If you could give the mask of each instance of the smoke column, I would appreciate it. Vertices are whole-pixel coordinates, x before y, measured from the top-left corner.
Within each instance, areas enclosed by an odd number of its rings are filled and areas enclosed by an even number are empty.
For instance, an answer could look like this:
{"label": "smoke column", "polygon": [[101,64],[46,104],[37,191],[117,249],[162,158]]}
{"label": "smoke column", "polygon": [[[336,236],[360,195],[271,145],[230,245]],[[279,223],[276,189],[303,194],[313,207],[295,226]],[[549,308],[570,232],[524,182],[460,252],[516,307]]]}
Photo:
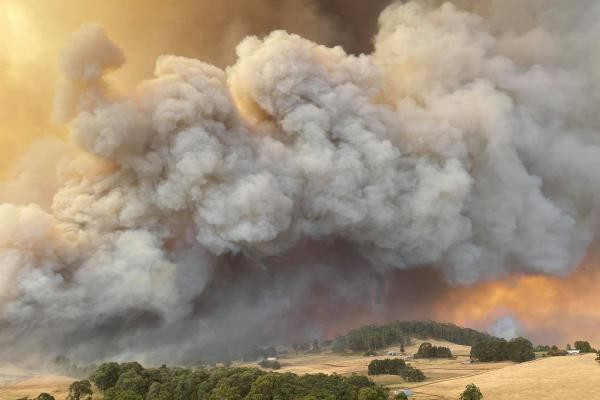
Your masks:
{"label": "smoke column", "polygon": [[[196,59],[167,55],[157,58],[153,77],[124,93],[112,87],[109,75],[126,63],[126,54],[100,24],[84,24],[62,50],[53,118],[68,125],[71,145],[56,145],[57,182],[41,189],[37,196],[57,188],[48,205],[12,200],[29,178],[3,184],[0,208],[0,347],[5,360],[35,353],[68,353],[81,360],[134,357],[146,362],[191,361],[208,347],[283,337],[302,331],[316,337],[328,327],[319,323],[339,307],[340,321],[357,312],[386,313],[382,294],[393,275],[409,300],[413,289],[427,288],[427,275],[436,270],[449,285],[468,285],[516,274],[566,275],[586,254],[596,234],[600,181],[600,118],[598,114],[600,3],[581,0],[576,8],[561,1],[413,1],[389,5],[381,14],[372,53],[355,55],[282,31],[244,38],[237,47],[235,61],[225,70]],[[398,311],[407,310],[419,302],[397,301]],[[435,301],[436,287],[426,291]]]}
{"label": "smoke column", "polygon": [[37,1],[33,0],[1,0],[0,6],[0,104],[10,104],[11,108],[0,108],[0,173],[15,160],[15,155],[24,152],[31,142],[50,134],[66,136],[65,128],[52,125],[50,119],[55,82],[57,78],[56,56],[70,35],[84,23],[94,21],[102,24],[116,42],[127,51],[128,64],[110,76],[113,86],[128,90],[145,78],[151,77],[156,58],[162,54],[175,54],[199,59],[223,68],[235,62],[235,46],[247,35],[265,35],[274,30],[282,29],[328,46],[341,45],[350,53],[371,52],[378,14],[390,0],[372,0],[367,4],[359,0],[229,0],[218,2],[190,0],[179,0],[176,5],[164,1],[129,0],[126,8],[119,0],[105,0],[101,2],[70,0]]}

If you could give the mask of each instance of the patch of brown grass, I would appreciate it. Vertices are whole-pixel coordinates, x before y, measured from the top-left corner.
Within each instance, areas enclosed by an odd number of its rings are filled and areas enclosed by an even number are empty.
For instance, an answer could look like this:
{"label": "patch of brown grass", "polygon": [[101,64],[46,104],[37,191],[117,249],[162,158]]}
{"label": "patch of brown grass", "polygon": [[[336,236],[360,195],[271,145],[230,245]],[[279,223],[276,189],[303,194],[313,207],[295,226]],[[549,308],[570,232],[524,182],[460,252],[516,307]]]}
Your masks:
{"label": "patch of brown grass", "polygon": [[11,384],[0,386],[0,400],[14,400],[25,397],[34,398],[43,392],[49,393],[58,400],[65,400],[68,394],[68,388],[74,379],[69,377],[54,375],[38,375],[36,376],[26,377]]}
{"label": "patch of brown grass", "polygon": [[467,384],[474,383],[481,389],[485,400],[529,400],[533,399],[556,400],[570,399],[585,400],[600,399],[600,366],[594,361],[595,355],[589,354],[580,356],[550,357],[520,364],[515,364],[496,370],[484,372],[477,375],[445,380],[427,384],[415,385],[414,390],[427,396],[422,398],[457,399]]}
{"label": "patch of brown grass", "polygon": [[[282,365],[281,372],[292,372],[298,374],[322,373],[348,375],[353,373],[366,374],[368,365],[374,358],[402,358],[401,354],[394,356],[388,356],[386,352],[391,351],[399,352],[399,345],[379,350],[377,356],[367,357],[362,354],[339,354],[328,352],[313,354],[290,354],[280,357],[279,360]],[[415,359],[406,362],[422,370],[430,381],[468,375],[474,373],[483,372],[504,367],[513,363],[463,364],[469,359],[470,347],[437,340],[415,340],[412,345],[405,347],[405,355],[412,355],[416,353],[421,343],[426,341],[438,346],[448,346],[456,357],[452,359],[437,359],[433,360]],[[375,376],[372,380],[384,385],[398,385],[405,386],[404,380],[397,376]],[[242,363],[243,366],[257,366],[256,363]]]}

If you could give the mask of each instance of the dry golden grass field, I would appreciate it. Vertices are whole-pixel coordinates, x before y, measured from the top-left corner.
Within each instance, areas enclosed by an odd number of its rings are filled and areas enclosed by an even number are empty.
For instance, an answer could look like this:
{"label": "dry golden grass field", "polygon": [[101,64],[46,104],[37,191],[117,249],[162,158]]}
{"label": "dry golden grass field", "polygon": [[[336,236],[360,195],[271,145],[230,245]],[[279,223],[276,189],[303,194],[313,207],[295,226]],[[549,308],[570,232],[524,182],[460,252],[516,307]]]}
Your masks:
{"label": "dry golden grass field", "polygon": [[424,395],[414,398],[431,399],[457,399],[459,395],[467,384],[472,382],[479,386],[486,400],[528,400],[532,399],[555,400],[573,399],[578,400],[595,400],[600,399],[600,366],[594,361],[595,355],[589,355],[544,358],[484,373],[479,375],[419,385],[413,389]]}
{"label": "dry golden grass field", "polygon": [[[347,354],[343,355],[326,352],[318,354],[287,355],[278,359],[282,365],[280,372],[292,372],[297,374],[316,373],[320,372],[327,373],[349,374],[353,373],[366,374],[369,362],[375,358],[400,358],[400,356],[387,356],[387,352],[391,350],[399,352],[399,347],[392,347],[381,351],[377,357],[366,357],[361,354]],[[410,360],[409,363],[423,371],[430,381],[463,376],[474,373],[479,373],[504,367],[513,363],[496,363],[474,364],[465,365],[464,362],[469,359],[470,347],[434,340],[426,340],[433,344],[447,346],[457,358],[452,360],[443,359],[437,360]],[[397,376],[376,376],[373,380],[384,385],[404,384],[404,380]],[[423,340],[414,340],[412,345],[405,348],[406,354],[414,354]],[[244,363],[238,365],[249,366],[256,366],[256,363]]]}
{"label": "dry golden grass field", "polygon": [[[486,400],[561,400],[565,399],[586,400],[600,400],[600,365],[594,360],[595,354],[546,358],[520,364],[507,363],[487,363],[465,364],[468,359],[469,347],[433,340],[427,340],[433,344],[448,346],[457,357],[451,360],[409,360],[408,362],[423,371],[427,377],[426,382],[414,383],[407,383],[397,376],[374,376],[375,381],[392,389],[411,388],[415,394],[410,399],[419,400],[456,400],[467,384],[474,383],[480,387]],[[291,354],[278,358],[283,368],[278,372],[293,372],[299,374],[313,373],[366,374],[368,364],[374,357],[352,354],[341,355],[328,352],[318,354]],[[13,368],[0,368],[0,400],[15,400],[26,396],[35,397],[41,392],[47,392],[55,396],[57,400],[65,400],[68,386],[73,378],[50,375],[35,375]],[[405,347],[406,353],[411,354],[415,352],[422,341],[416,339],[413,345]],[[394,358],[386,355],[388,350],[398,351],[397,347],[380,351],[378,358]],[[254,363],[236,363],[237,366],[258,366]]]}
{"label": "dry golden grass field", "polygon": [[68,393],[68,388],[73,379],[68,377],[56,375],[41,375],[33,374],[10,367],[0,368],[0,400],[14,400],[26,397],[34,398],[41,393],[44,392],[51,394],[58,400],[65,400]]}
{"label": "dry golden grass field", "polygon": [[[410,399],[419,400],[433,399],[446,400],[456,400],[467,384],[474,383],[481,388],[485,400],[562,400],[566,399],[583,400],[600,400],[600,365],[594,360],[595,354],[576,356],[555,357],[539,359],[535,361],[519,364],[508,362],[464,364],[469,359],[470,347],[434,340],[426,340],[435,345],[441,345],[449,347],[456,358],[451,360],[408,360],[410,364],[424,372],[427,378],[425,382],[415,383],[405,383],[401,377],[384,375],[373,377],[376,382],[392,389],[403,388],[412,388],[414,395]],[[380,351],[378,357],[366,357],[362,355],[343,355],[327,353],[304,355],[290,355],[279,358],[282,367],[280,372],[293,372],[299,374],[320,372],[346,374],[354,373],[367,374],[367,364],[374,358],[395,358],[386,355],[388,350],[398,351],[397,347]],[[407,354],[414,354],[423,340],[414,340],[414,344],[405,348]],[[239,364],[249,366],[254,364]]]}

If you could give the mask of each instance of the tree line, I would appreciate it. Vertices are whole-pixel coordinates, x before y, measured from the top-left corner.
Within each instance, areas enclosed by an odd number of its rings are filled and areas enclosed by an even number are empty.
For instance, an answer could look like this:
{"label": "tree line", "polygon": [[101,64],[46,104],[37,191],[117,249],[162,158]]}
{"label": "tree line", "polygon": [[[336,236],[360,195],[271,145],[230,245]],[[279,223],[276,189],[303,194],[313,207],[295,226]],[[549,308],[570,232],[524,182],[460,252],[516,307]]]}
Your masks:
{"label": "tree line", "polygon": [[[165,366],[158,368],[143,368],[139,363],[106,363],[99,366],[90,379],[102,393],[104,400],[218,400],[222,399],[243,400],[267,400],[271,399],[288,400],[386,400],[389,394],[387,390],[378,386],[366,376],[354,375],[347,376],[319,374],[309,374],[301,376],[290,373],[267,372],[254,368],[232,368],[222,367],[206,369],[169,368]],[[73,397],[68,400],[88,400],[84,397]]]}
{"label": "tree line", "polygon": [[344,335],[338,335],[334,341],[332,347],[334,351],[341,352],[348,350],[355,351],[361,351],[376,350],[384,348],[394,344],[410,344],[410,337],[428,338],[447,341],[458,344],[471,346],[478,342],[493,338],[489,334],[483,333],[469,328],[465,328],[449,323],[441,323],[433,321],[397,321],[390,324],[384,325],[368,325],[351,331]]}
{"label": "tree line", "polygon": [[535,359],[534,349],[532,343],[525,338],[519,337],[508,341],[498,338],[492,338],[479,342],[472,346],[470,355],[471,359],[483,362],[498,361],[504,361],[508,360],[516,362],[522,362]]}
{"label": "tree line", "polygon": [[574,346],[575,350],[579,350],[582,353],[595,353],[596,351],[590,344],[588,341],[580,340],[574,342]]}
{"label": "tree line", "polygon": [[548,345],[539,345],[535,347],[534,351],[539,352],[544,352],[543,357],[562,356],[568,355],[568,351],[573,349],[578,350],[582,353],[596,353],[597,351],[592,347],[588,341],[583,340],[579,340],[574,342],[574,347],[567,343],[566,350],[560,349],[555,345],[550,346]]}
{"label": "tree line", "polygon": [[[183,368],[166,368],[146,369],[137,363],[105,363],[100,366],[90,378],[101,391],[105,400],[236,400],[386,400],[390,397],[388,390],[378,386],[367,377],[355,374],[345,377],[339,375],[311,374],[300,376],[290,373],[268,373],[252,368],[221,368],[192,370]],[[408,381],[420,381],[424,379],[422,372],[405,364],[403,360],[396,359],[374,360],[373,367],[386,373],[402,374],[406,369],[419,372],[422,378]],[[67,400],[92,400],[93,393],[90,380],[75,381],[70,385]],[[460,400],[481,400],[483,397],[479,389],[471,383],[460,396]],[[56,400],[53,396],[47,393],[42,393],[33,400]],[[396,400],[407,400],[407,396],[402,392],[392,397]],[[18,400],[31,400],[26,397]]]}

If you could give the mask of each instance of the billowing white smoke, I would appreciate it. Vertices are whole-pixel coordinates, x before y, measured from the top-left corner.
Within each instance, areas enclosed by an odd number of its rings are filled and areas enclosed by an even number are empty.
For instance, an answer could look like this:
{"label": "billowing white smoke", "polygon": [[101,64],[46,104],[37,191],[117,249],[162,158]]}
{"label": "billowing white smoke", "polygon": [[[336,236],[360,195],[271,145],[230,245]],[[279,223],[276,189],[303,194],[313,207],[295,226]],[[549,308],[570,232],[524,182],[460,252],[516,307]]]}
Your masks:
{"label": "billowing white smoke", "polygon": [[509,340],[518,337],[521,333],[522,330],[518,322],[514,317],[510,316],[505,316],[498,319],[490,326],[489,330],[492,335]]}
{"label": "billowing white smoke", "polygon": [[[72,141],[82,153],[60,168],[61,186],[48,213],[37,206],[0,205],[0,325],[20,351],[41,343],[44,350],[109,356],[145,353],[173,356],[172,348],[189,349],[206,343],[212,335],[248,320],[232,321],[246,310],[236,292],[213,295],[214,313],[198,304],[208,283],[221,268],[234,269],[236,264],[259,263],[275,255],[284,260],[298,247],[317,242],[348,243],[370,262],[361,265],[367,276],[391,268],[407,269],[428,266],[438,267],[451,282],[470,283],[517,271],[563,274],[580,260],[594,235],[600,188],[600,118],[597,112],[600,58],[595,38],[600,31],[600,3],[583,0],[575,7],[562,1],[456,1],[457,5],[417,1],[389,6],[381,16],[373,55],[349,56],[340,48],[327,48],[279,30],[262,39],[250,36],[237,47],[238,61],[225,71],[192,59],[165,55],[157,60],[155,76],[128,95],[114,94],[103,76],[124,63],[124,56],[99,25],[84,25],[63,51],[61,63],[64,75],[57,94],[56,117],[70,123]],[[301,302],[302,293],[283,293],[248,282],[258,299],[247,313],[260,322]],[[304,263],[290,259],[295,264],[288,287],[303,279]],[[333,280],[344,274],[344,265],[322,267]],[[333,288],[335,298],[347,297],[349,289]]]}

